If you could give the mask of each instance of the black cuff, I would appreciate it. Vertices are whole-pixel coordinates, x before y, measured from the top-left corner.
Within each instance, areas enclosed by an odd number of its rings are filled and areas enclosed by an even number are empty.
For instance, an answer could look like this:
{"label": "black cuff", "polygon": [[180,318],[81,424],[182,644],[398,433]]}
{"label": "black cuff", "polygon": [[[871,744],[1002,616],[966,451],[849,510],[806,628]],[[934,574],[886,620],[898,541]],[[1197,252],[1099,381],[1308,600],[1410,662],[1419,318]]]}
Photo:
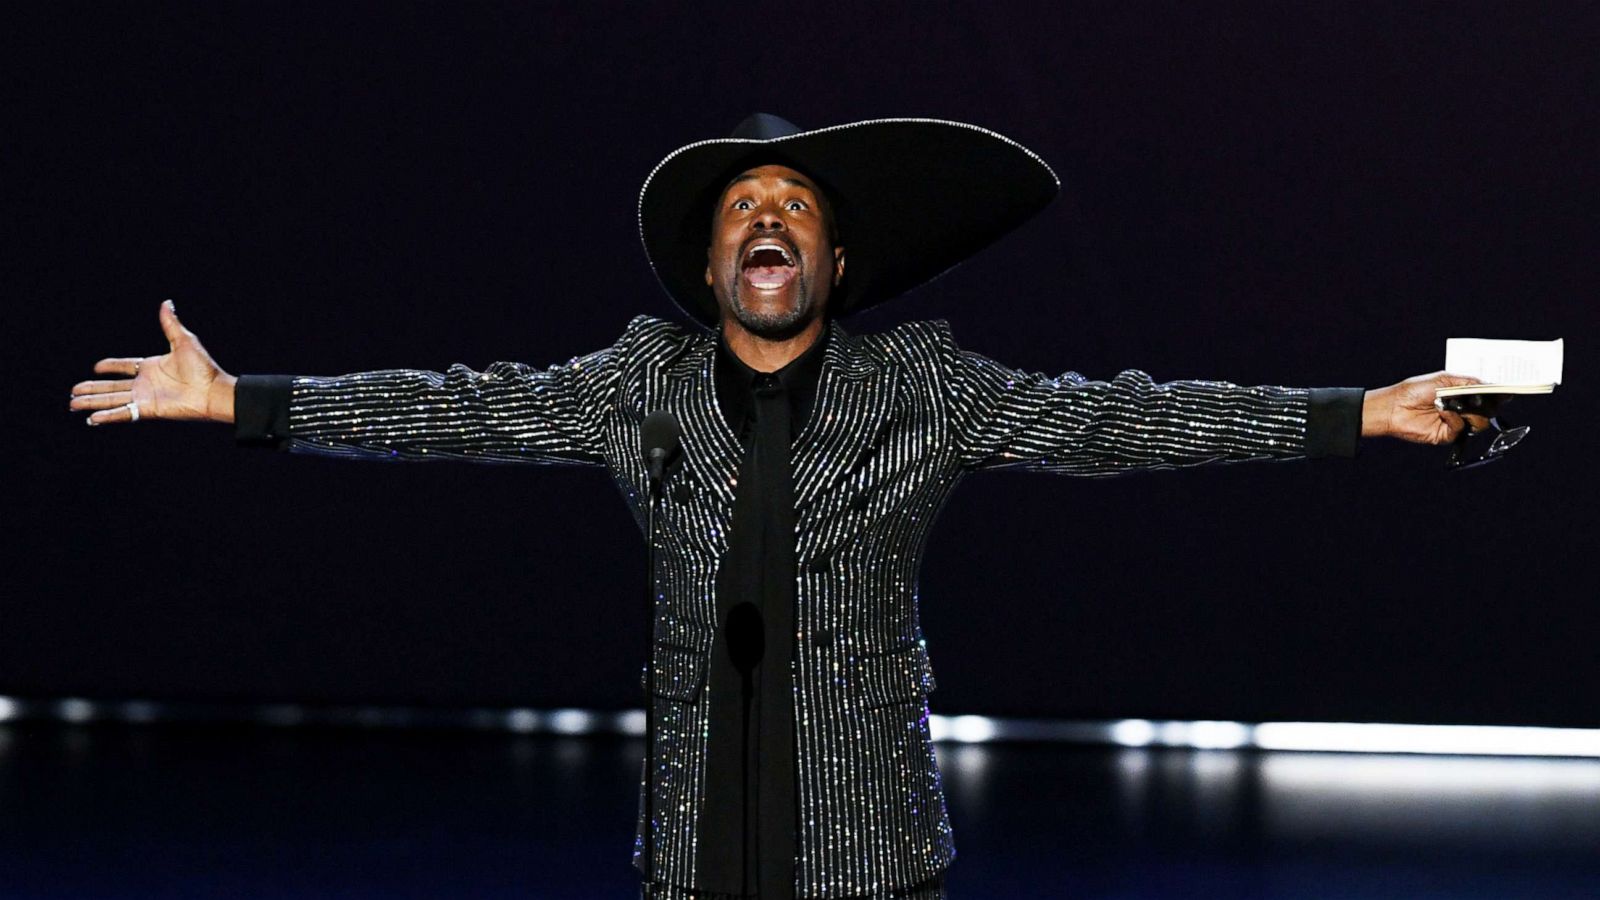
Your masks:
{"label": "black cuff", "polygon": [[1355,457],[1360,436],[1365,388],[1314,388],[1309,390],[1309,404],[1305,452],[1308,457],[1323,457],[1328,456]]}
{"label": "black cuff", "polygon": [[293,376],[279,375],[241,375],[235,384],[234,411],[236,428],[235,439],[239,446],[281,448],[286,447],[289,437],[289,406]]}

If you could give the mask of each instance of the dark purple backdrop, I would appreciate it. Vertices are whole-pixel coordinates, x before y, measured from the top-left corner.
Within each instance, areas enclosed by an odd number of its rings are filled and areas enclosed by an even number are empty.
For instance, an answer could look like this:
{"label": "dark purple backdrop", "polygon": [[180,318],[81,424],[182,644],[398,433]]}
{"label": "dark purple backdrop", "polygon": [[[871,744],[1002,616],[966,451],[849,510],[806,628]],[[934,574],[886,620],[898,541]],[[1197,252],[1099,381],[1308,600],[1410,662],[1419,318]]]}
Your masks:
{"label": "dark purple backdrop", "polygon": [[1093,481],[1020,473],[972,477],[948,506],[930,547],[921,600],[940,683],[934,711],[1037,715],[1333,719],[1598,725],[1596,645],[1594,363],[1600,19],[1594,4],[1265,4],[1199,11],[1193,4],[914,4],[863,12],[815,5],[584,4],[111,4],[8,14],[4,287],[13,332],[8,344],[6,578],[0,618],[0,692],[18,695],[622,707],[637,704],[639,536],[600,469],[355,464],[236,449],[220,426],[160,425],[89,430],[65,408],[67,391],[99,356],[162,352],[155,309],[166,296],[230,372],[321,373],[513,360],[553,363],[611,342],[632,314],[678,315],[654,282],[636,240],[635,192],[659,157],[761,108],[809,125],[919,114],[983,123],[1036,149],[1064,178],[1064,195],[1045,215],[938,282],[851,323],[866,332],[912,317],[947,317],[964,345],[1018,366],[1107,377],[1128,366],[1168,378],[1376,386],[1440,366],[1447,336],[1569,339],[1568,383],[1553,398],[1518,401],[1506,416],[1535,430],[1504,464],[1447,476],[1439,450],[1376,443],[1354,461],[1264,464]]}

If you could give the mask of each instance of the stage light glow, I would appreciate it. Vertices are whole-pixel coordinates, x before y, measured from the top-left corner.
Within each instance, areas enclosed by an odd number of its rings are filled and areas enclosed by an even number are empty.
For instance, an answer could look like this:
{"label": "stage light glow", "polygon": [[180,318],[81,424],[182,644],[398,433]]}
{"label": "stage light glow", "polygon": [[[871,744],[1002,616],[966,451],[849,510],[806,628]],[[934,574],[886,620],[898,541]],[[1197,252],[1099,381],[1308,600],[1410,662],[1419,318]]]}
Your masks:
{"label": "stage light glow", "polygon": [[1188,731],[1188,745],[1198,749],[1235,749],[1248,746],[1252,743],[1252,728],[1242,723],[1226,721],[1213,721],[1203,720],[1190,723]]}
{"label": "stage light glow", "polygon": [[1189,723],[1178,721],[1166,721],[1155,725],[1155,743],[1165,746],[1174,747],[1186,747],[1190,745],[1190,732]]}
{"label": "stage light glow", "polygon": [[630,710],[617,714],[615,721],[615,729],[622,734],[632,736],[644,736],[646,729],[646,713],[642,710]]}
{"label": "stage light glow", "polygon": [[548,728],[555,733],[573,735],[588,734],[595,730],[596,715],[588,711],[573,709],[559,709],[551,712],[548,717]]}
{"label": "stage light glow", "polygon": [[505,725],[509,730],[520,733],[530,733],[538,730],[541,723],[539,713],[529,709],[515,709],[508,712],[505,716]]}
{"label": "stage light glow", "polygon": [[[997,718],[978,715],[945,716],[927,715],[929,734],[935,742],[1046,741],[1085,744],[1110,744],[1134,748],[1156,746],[1205,750],[1248,749],[1356,753],[1600,758],[1600,730],[1519,726],[1424,725],[1370,723],[1274,722],[1255,724],[1217,720],[1129,720],[1099,721]],[[293,726],[316,722],[337,725],[404,727],[421,724],[577,735],[604,733],[642,736],[645,732],[645,712],[639,709],[617,712],[565,708],[545,711],[529,709],[436,711],[399,707],[356,707],[319,713],[294,704],[230,707],[138,700],[102,703],[82,698],[32,701],[32,712],[70,723],[83,723],[104,716],[139,724],[164,720],[257,721],[276,726]],[[0,722],[22,718],[25,701],[0,695]]]}
{"label": "stage light glow", "polygon": [[990,741],[996,737],[997,729],[996,723],[988,717],[972,715],[954,717],[949,723],[950,738],[958,742],[971,743]]}
{"label": "stage light glow", "polygon": [[1600,757],[1600,729],[1539,728],[1535,727],[1280,722],[1256,725],[1254,731],[1254,747],[1270,750],[1336,751],[1363,753],[1410,753],[1535,756]]}
{"label": "stage light glow", "polygon": [[1600,799],[1600,766],[1588,760],[1508,758],[1457,756],[1421,760],[1415,754],[1336,756],[1307,753],[1282,752],[1264,757],[1260,768],[1266,788],[1312,798],[1352,797],[1361,793],[1384,798],[1426,797],[1438,800],[1448,795],[1521,797],[1583,793]]}
{"label": "stage light glow", "polygon": [[1110,726],[1111,740],[1118,745],[1129,747],[1138,747],[1147,746],[1155,740],[1157,734],[1155,725],[1147,720],[1137,719],[1129,719],[1115,722]]}

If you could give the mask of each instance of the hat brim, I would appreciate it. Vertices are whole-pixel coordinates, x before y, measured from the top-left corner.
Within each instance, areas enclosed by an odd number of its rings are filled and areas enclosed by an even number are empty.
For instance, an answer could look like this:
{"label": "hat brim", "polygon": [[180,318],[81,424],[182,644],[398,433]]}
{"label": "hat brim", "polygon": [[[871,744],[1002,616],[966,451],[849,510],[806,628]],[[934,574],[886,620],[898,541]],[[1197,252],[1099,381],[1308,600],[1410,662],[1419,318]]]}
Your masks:
{"label": "hat brim", "polygon": [[729,138],[696,142],[670,153],[648,176],[639,195],[639,231],[649,263],[670,297],[693,318],[711,327],[719,320],[718,304],[704,279],[713,207],[724,185],[738,173],[756,165],[781,162],[815,179],[831,202],[847,254],[846,276],[830,298],[830,313],[839,317],[880,303],[931,280],[1009,232],[1047,206],[1060,189],[1059,179],[1038,155],[1005,136],[970,124],[934,119],[873,119],[764,140]]}

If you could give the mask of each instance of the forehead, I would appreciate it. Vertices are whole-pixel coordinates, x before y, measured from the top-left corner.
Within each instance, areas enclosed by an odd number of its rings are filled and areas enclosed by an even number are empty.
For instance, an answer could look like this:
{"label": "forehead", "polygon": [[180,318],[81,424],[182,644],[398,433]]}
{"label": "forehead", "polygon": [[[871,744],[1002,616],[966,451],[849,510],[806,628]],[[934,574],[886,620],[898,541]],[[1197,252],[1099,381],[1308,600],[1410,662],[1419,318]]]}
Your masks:
{"label": "forehead", "polygon": [[820,196],[820,192],[810,178],[795,169],[779,164],[768,164],[747,169],[731,179],[723,191],[724,196],[740,187],[751,188],[780,188],[787,187],[801,189]]}

